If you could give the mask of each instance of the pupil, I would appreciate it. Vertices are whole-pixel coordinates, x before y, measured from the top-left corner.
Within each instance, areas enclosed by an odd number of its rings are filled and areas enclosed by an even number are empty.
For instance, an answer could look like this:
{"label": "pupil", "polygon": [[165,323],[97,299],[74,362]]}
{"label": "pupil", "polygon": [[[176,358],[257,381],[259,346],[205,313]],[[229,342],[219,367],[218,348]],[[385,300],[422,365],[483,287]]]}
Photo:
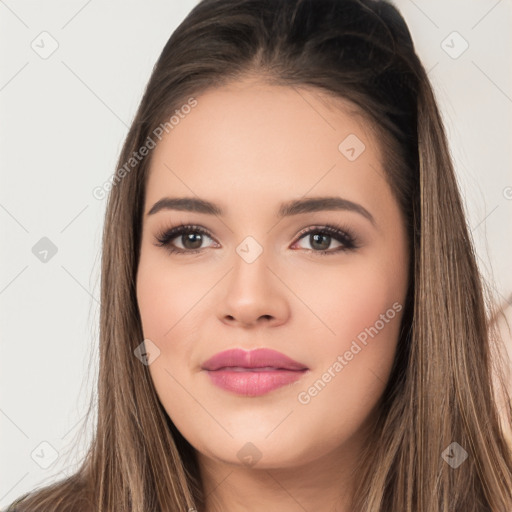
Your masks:
{"label": "pupil", "polygon": [[[183,235],[182,240],[184,247],[191,249],[195,249],[200,248],[202,241],[202,235],[199,233],[190,233],[187,235]],[[192,246],[186,244],[190,241]]]}
{"label": "pupil", "polygon": [[321,250],[325,250],[328,249],[330,236],[329,235],[316,234],[312,235],[311,235],[313,239],[312,247],[315,247],[315,245],[318,242],[319,238],[323,238],[325,242],[326,239],[328,243],[325,243],[319,247],[317,245],[316,249],[317,248]]}

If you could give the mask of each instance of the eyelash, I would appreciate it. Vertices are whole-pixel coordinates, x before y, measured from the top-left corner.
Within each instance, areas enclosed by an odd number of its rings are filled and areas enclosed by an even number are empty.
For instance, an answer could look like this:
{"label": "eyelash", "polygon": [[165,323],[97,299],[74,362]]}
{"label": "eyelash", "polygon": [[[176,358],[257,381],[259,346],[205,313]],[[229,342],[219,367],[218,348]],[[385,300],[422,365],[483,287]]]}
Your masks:
{"label": "eyelash", "polygon": [[[328,224],[320,227],[311,227],[301,231],[298,235],[297,241],[301,240],[306,235],[314,233],[319,234],[326,234],[344,245],[334,250],[324,250],[316,251],[312,249],[305,249],[308,251],[321,256],[358,249],[357,239],[352,230],[344,226],[333,224]],[[186,225],[182,224],[172,228],[161,231],[156,237],[158,247],[165,247],[168,252],[172,254],[182,255],[199,253],[206,248],[184,250],[173,247],[170,242],[179,236],[188,233],[197,233],[205,235],[213,240],[213,238],[208,231],[201,227],[196,225]]]}

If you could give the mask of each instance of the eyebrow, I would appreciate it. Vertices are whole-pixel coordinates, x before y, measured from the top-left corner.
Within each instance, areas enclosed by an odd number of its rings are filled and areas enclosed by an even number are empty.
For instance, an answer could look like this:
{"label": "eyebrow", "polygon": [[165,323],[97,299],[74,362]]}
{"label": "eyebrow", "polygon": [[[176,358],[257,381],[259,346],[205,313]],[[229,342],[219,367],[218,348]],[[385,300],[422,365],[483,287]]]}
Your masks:
{"label": "eyebrow", "polygon": [[[278,214],[279,218],[290,216],[321,211],[326,211],[330,210],[335,211],[339,210],[356,212],[366,218],[374,225],[376,225],[375,219],[368,210],[361,205],[340,197],[318,197],[293,200],[281,204]],[[194,212],[218,216],[222,216],[224,212],[220,206],[204,199],[189,197],[174,198],[164,197],[155,203],[146,215],[152,215],[162,210],[174,210]]]}

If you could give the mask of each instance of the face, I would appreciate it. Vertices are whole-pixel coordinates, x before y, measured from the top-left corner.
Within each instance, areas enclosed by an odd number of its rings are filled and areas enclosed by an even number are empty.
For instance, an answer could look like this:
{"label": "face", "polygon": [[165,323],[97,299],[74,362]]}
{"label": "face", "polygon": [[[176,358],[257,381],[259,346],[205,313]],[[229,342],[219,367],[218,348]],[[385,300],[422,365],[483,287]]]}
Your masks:
{"label": "face", "polygon": [[[388,380],[395,353],[408,282],[408,249],[402,214],[386,180],[377,139],[364,119],[344,107],[351,106],[341,99],[330,106],[313,90],[273,86],[245,80],[197,96],[197,104],[154,148],[146,191],[140,259],[137,276],[137,297],[147,349],[153,360],[148,367],[158,396],[170,418],[202,459],[265,467],[291,467],[335,454],[347,454],[361,446],[361,434],[369,423]],[[212,356],[230,349],[249,351],[262,348],[274,350],[300,364],[290,367],[280,357],[250,356],[220,360],[217,365],[204,365]],[[187,198],[191,201],[168,202],[164,199]],[[183,231],[169,231],[183,225]]]}

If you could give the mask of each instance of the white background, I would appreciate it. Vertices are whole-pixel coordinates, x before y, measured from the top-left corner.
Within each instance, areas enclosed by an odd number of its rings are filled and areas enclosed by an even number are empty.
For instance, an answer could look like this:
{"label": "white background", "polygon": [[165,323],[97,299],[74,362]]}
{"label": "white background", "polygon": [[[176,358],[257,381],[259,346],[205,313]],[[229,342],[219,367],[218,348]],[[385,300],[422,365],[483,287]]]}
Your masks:
{"label": "white background", "polygon": [[[30,1],[0,0],[0,118],[1,170],[0,209],[1,240],[0,291],[1,330],[0,377],[0,508],[5,506],[22,493],[73,471],[90,437],[90,424],[81,440],[78,435],[96,377],[99,292],[100,246],[105,200],[94,199],[92,189],[104,183],[114,171],[118,154],[153,66],[170,34],[197,2],[189,0],[116,0]],[[409,25],[418,52],[432,80],[444,118],[482,272],[494,275],[497,296],[503,301],[511,296],[512,153],[511,0],[396,0],[396,4]],[[32,253],[32,248],[42,237],[50,238],[58,252],[44,264]],[[30,44],[51,48],[51,38],[39,35],[46,30],[58,44],[57,50],[45,60],[34,51]],[[46,470],[38,465],[51,462],[53,450],[59,456]],[[464,46],[461,37],[470,45],[459,57],[453,58]]]}

